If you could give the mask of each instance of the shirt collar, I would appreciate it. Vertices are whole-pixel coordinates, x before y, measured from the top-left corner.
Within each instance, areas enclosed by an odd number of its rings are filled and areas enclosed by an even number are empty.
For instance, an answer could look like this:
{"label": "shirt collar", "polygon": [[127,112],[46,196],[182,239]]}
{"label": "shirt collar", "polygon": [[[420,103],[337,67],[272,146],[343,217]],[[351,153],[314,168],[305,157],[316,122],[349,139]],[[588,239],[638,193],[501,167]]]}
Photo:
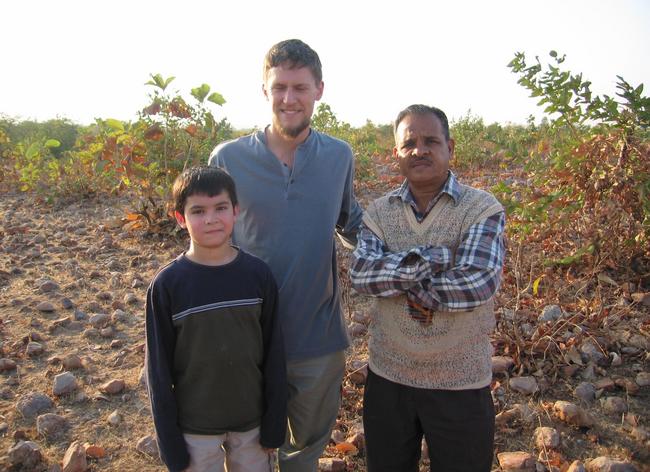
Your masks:
{"label": "shirt collar", "polygon": [[[448,171],[448,177],[441,191],[436,199],[442,194],[446,194],[450,196],[454,202],[454,204],[457,204],[460,193],[459,183],[453,172]],[[403,181],[402,185],[388,194],[390,201],[394,198],[398,198],[404,202],[409,203],[414,202],[414,198],[410,190],[407,179]]]}

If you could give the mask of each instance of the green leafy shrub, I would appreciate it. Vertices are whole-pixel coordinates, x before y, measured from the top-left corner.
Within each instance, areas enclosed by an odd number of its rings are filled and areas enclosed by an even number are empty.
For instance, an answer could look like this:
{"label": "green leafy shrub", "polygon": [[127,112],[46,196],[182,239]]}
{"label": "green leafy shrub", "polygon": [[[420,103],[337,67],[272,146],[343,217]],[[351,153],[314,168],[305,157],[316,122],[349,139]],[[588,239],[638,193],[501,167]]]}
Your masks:
{"label": "green leafy shrub", "polygon": [[[649,122],[650,100],[642,94],[643,84],[635,88],[618,76],[616,98],[605,95],[601,97],[591,94],[590,83],[581,76],[561,69],[565,58],[551,50],[550,57],[555,64],[543,66],[538,59],[532,64],[527,63],[524,53],[517,53],[509,66],[520,77],[518,83],[527,88],[549,115],[548,132],[552,138],[546,151],[532,153],[528,167],[531,176],[529,184],[518,189],[519,204],[512,198],[513,189],[503,184],[495,189],[501,197],[513,204],[512,234],[521,237],[535,235],[542,239],[557,238],[558,244],[549,244],[555,257],[547,257],[546,265],[567,265],[589,260],[596,264],[612,266],[625,265],[634,258],[643,257],[647,259],[650,246],[650,151],[647,133]],[[566,235],[560,245],[558,234]]]}

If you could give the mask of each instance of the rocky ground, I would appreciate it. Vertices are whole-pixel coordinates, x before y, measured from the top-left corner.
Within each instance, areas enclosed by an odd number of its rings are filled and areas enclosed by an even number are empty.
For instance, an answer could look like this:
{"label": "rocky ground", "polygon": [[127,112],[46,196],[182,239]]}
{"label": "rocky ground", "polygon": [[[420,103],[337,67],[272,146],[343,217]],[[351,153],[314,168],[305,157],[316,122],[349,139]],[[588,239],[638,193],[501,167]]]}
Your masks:
{"label": "rocky ground", "polygon": [[[185,241],[124,229],[127,200],[116,198],[83,201],[54,207],[35,202],[30,196],[7,193],[0,195],[0,451],[0,469],[14,471],[152,471],[165,470],[157,457],[146,391],[143,384],[144,328],[143,310],[146,287],[158,268],[185,248]],[[498,414],[494,470],[650,471],[650,434],[647,427],[650,410],[650,296],[643,287],[602,280],[617,302],[598,318],[584,315],[578,301],[536,304],[518,284],[516,251],[512,247],[497,314],[498,326],[493,339],[495,346],[493,396]],[[321,470],[365,471],[361,421],[361,402],[365,372],[369,299],[351,293],[343,273],[344,303],[353,344],[349,352],[341,415],[321,464]],[[421,470],[429,470],[424,458]]]}

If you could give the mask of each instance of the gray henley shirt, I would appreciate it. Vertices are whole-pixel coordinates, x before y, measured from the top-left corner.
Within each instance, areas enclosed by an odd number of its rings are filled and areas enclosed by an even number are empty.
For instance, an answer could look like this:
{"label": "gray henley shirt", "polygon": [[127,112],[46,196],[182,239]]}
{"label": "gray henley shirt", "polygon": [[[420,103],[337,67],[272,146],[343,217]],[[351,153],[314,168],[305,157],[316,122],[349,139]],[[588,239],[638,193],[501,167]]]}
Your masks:
{"label": "gray henley shirt", "polygon": [[354,166],[352,151],[347,143],[311,129],[309,136],[296,150],[293,168],[286,167],[268,148],[265,133],[261,131],[218,145],[210,156],[209,165],[225,169],[235,180],[240,210],[233,233],[233,243],[264,260],[270,266],[279,288],[279,318],[283,328],[287,359],[298,360],[325,355],[346,348],[349,344],[341,310],[334,237],[335,231],[347,242],[354,245],[362,211],[355,198],[353,188]]}

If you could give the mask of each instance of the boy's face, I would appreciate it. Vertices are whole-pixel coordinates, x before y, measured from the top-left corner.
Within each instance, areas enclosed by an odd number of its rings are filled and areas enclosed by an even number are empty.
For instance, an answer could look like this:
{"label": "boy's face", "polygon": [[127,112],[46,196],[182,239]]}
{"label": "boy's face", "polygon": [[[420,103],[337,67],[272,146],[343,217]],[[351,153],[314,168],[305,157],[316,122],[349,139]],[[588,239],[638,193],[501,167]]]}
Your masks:
{"label": "boy's face", "polygon": [[194,194],[187,198],[183,214],[175,212],[176,220],[181,227],[187,229],[193,244],[198,249],[218,249],[229,243],[238,212],[238,207],[233,206],[228,192],[224,190],[217,195],[211,197],[204,194]]}

